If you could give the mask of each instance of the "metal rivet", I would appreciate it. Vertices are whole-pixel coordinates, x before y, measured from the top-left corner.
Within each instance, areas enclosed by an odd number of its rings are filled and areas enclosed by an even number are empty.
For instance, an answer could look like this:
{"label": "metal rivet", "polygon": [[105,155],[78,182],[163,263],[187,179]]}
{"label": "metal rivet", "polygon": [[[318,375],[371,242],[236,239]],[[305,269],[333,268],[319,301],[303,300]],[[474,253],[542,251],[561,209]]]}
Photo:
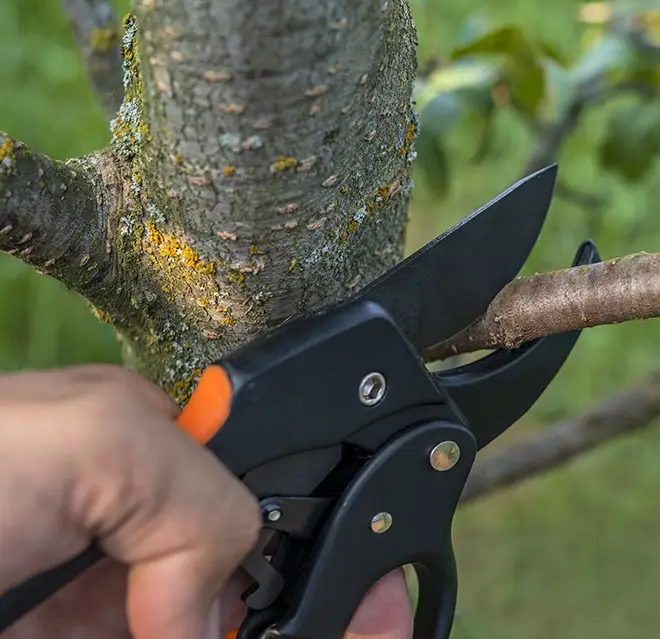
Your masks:
{"label": "metal rivet", "polygon": [[371,527],[372,531],[379,534],[385,532],[390,529],[393,521],[392,516],[387,512],[381,512],[374,516],[371,521]]}
{"label": "metal rivet", "polygon": [[377,372],[372,372],[364,377],[359,386],[359,397],[361,402],[367,406],[373,406],[379,403],[385,395],[386,389],[386,381],[383,375]]}
{"label": "metal rivet", "polygon": [[264,513],[267,519],[271,522],[277,522],[282,516],[282,512],[277,506],[271,505],[264,508]]}
{"label": "metal rivet", "polygon": [[458,462],[460,455],[460,448],[454,441],[445,441],[434,447],[430,454],[430,463],[433,468],[438,471],[445,471],[451,469]]}

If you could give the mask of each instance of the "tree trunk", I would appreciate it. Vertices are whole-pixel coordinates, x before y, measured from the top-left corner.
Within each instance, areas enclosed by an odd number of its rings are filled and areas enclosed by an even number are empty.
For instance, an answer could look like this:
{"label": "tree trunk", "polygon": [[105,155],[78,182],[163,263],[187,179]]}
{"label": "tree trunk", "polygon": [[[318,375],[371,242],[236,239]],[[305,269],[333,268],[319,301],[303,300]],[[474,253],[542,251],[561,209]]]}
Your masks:
{"label": "tree trunk", "polygon": [[[53,162],[4,135],[0,169],[0,246],[86,295],[101,319],[114,324],[125,348],[127,364],[163,387],[182,404],[202,368],[210,361],[293,316],[345,298],[402,258],[416,126],[411,98],[416,68],[416,35],[407,1],[285,0],[267,7],[255,0],[194,1],[142,0],[125,19],[122,43],[124,100],[112,125],[110,148],[72,163]],[[32,216],[20,205],[32,201]]]}

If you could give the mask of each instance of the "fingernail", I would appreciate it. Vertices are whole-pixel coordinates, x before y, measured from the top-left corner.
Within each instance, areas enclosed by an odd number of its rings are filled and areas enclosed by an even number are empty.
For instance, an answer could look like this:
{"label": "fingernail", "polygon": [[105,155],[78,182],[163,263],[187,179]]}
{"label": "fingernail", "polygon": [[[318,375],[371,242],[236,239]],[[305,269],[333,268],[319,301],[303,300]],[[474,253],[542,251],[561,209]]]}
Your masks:
{"label": "fingernail", "polygon": [[220,639],[220,607],[219,600],[215,599],[210,608],[207,626],[207,632],[204,639]]}

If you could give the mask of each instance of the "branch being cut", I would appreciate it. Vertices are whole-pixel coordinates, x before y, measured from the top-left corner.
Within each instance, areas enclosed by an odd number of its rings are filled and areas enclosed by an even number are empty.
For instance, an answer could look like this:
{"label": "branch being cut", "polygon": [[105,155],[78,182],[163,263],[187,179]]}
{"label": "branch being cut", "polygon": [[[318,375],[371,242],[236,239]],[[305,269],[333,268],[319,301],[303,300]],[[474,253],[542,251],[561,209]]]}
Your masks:
{"label": "branch being cut", "polygon": [[514,444],[498,452],[476,461],[461,498],[463,504],[488,495],[498,490],[562,466],[581,454],[617,437],[633,433],[654,423],[660,415],[660,371],[656,371],[642,384],[633,387],[598,405],[581,416],[573,418],[546,429],[529,440]]}
{"label": "branch being cut", "polygon": [[450,339],[427,350],[424,354],[425,361],[441,360],[462,353],[499,348],[514,349],[529,341],[548,335],[602,325],[660,317],[660,253],[639,253],[594,264],[540,274],[515,280],[504,288],[495,298],[483,316],[474,323]]}
{"label": "branch being cut", "polygon": [[108,119],[113,119],[123,99],[122,70],[122,61],[120,51],[120,42],[121,38],[120,25],[111,2],[106,0],[61,0],[61,4],[72,27],[75,39],[83,59],[88,75]]}
{"label": "branch being cut", "polygon": [[111,212],[116,208],[121,186],[110,157],[98,154],[79,160],[64,162],[53,160],[28,148],[20,142],[0,131],[0,250],[12,254],[46,274],[53,276],[94,302],[108,296],[113,277],[112,271],[111,248],[108,243]]}

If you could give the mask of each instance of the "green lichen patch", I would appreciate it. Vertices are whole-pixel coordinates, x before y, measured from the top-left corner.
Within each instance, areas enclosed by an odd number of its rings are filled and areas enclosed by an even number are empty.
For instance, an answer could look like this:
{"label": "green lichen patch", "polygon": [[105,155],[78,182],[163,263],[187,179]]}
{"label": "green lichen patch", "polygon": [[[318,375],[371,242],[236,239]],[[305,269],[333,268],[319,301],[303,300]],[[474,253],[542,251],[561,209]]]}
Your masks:
{"label": "green lichen patch", "polygon": [[172,264],[181,265],[184,269],[183,277],[187,280],[192,280],[194,273],[205,274],[213,274],[215,271],[215,263],[210,261],[205,261],[200,258],[199,254],[190,247],[185,245],[180,239],[170,234],[164,233],[158,230],[152,221],[147,221],[145,225],[147,232],[147,240],[151,246],[156,250],[159,256],[170,259]]}
{"label": "green lichen patch", "polygon": [[95,317],[102,323],[112,325],[114,322],[112,315],[108,312],[100,309],[90,304],[89,305],[90,310]]}
{"label": "green lichen patch", "polygon": [[402,123],[404,128],[403,131],[403,139],[398,149],[399,155],[406,158],[408,164],[412,164],[417,155],[414,144],[416,138],[419,132],[419,120],[413,105],[411,102],[410,113],[410,117]]}
{"label": "green lichen patch", "polygon": [[199,253],[175,235],[160,230],[152,220],[147,220],[143,225],[138,225],[141,230],[140,246],[136,247],[136,251],[141,251],[151,262],[153,270],[160,281],[161,295],[167,304],[177,303],[180,308],[192,313],[191,317],[200,315],[197,307],[203,309],[214,308],[218,303],[219,291],[215,277],[217,266],[215,262],[202,259]]}
{"label": "green lichen patch", "polygon": [[232,283],[236,285],[241,285],[245,282],[246,276],[243,272],[232,270],[227,271],[227,279]]}
{"label": "green lichen patch", "polygon": [[179,406],[183,406],[191,397],[195,383],[199,380],[203,372],[203,368],[194,368],[189,371],[181,378],[170,384],[166,384],[165,389],[166,391]]}
{"label": "green lichen patch", "polygon": [[13,139],[8,136],[0,135],[0,175],[10,175],[13,171],[15,164],[15,157],[16,145]]}
{"label": "green lichen patch", "polygon": [[112,134],[111,147],[115,155],[122,159],[131,159],[136,156],[142,143],[149,139],[149,128],[143,117],[143,89],[139,61],[139,46],[137,38],[138,26],[134,15],[130,13],[124,17],[123,25],[125,30],[121,43],[123,78],[125,93],[124,101],[120,107],[116,117],[111,121],[110,126]]}
{"label": "green lichen patch", "polygon": [[299,165],[298,160],[292,157],[284,156],[279,156],[271,165],[270,169],[272,173],[282,172],[288,169],[294,169]]}

